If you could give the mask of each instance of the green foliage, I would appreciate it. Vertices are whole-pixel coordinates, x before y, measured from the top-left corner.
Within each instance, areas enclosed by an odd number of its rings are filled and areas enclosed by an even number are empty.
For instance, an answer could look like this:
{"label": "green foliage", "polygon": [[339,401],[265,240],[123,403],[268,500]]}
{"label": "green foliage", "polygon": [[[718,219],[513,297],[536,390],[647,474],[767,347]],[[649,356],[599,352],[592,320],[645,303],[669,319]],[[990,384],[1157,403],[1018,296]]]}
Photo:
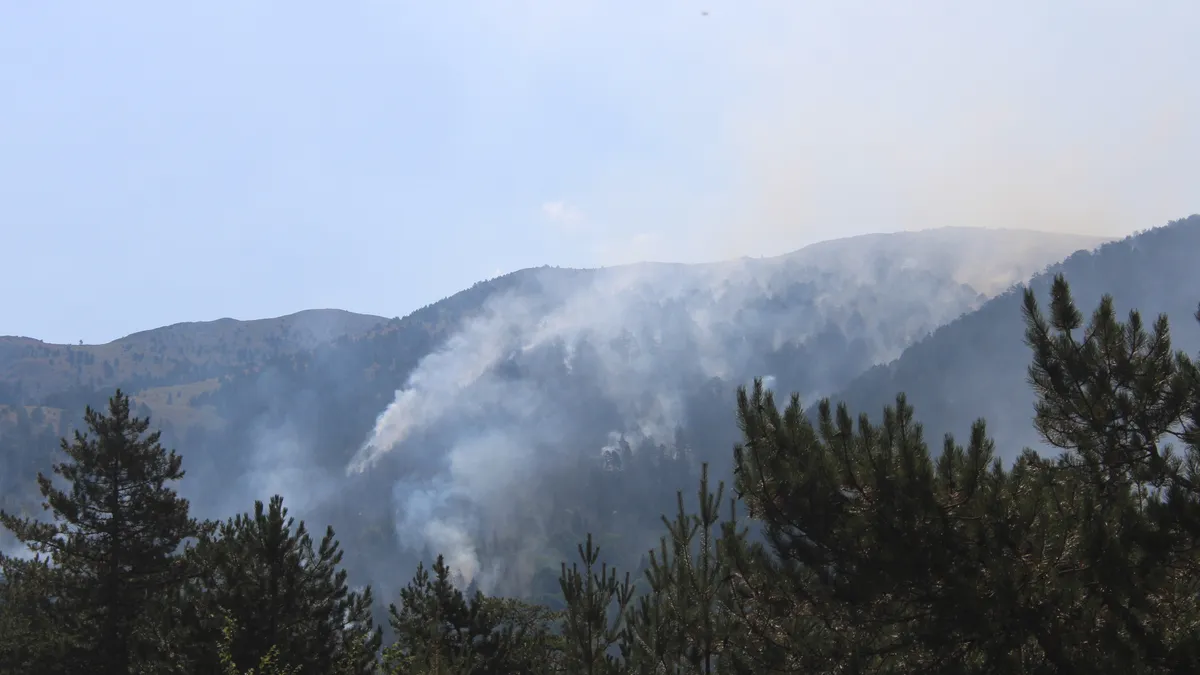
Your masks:
{"label": "green foliage", "polygon": [[594,675],[619,672],[618,661],[611,651],[620,638],[624,628],[626,613],[634,597],[634,587],[627,572],[622,580],[618,580],[617,572],[599,561],[599,549],[594,547],[590,533],[585,543],[578,547],[583,569],[576,562],[569,568],[563,562],[560,583],[564,600],[568,606],[563,613],[563,659],[568,672]]}
{"label": "green foliage", "polygon": [[195,556],[206,573],[188,587],[187,598],[194,630],[202,638],[193,660],[204,669],[215,668],[216,653],[203,645],[212,644],[227,617],[240,627],[229,636],[228,652],[239,663],[256,663],[272,649],[279,649],[278,662],[300,675],[355,675],[371,673],[381,638],[370,617],[371,593],[369,586],[361,593],[349,590],[346,571],[338,568],[343,556],[331,527],[315,548],[303,522],[297,524],[289,515],[281,497],[275,496],[267,506],[257,501],[253,513],[240,515],[222,524],[215,538],[207,538],[196,549]]}
{"label": "green foliage", "polygon": [[188,515],[188,504],[168,485],[182,478],[181,457],[159,445],[159,432],[149,432],[149,419],[131,416],[129,398],[119,391],[109,400],[107,416],[88,407],[85,416],[88,433],[75,432],[74,442],[62,441],[61,448],[68,461],[54,465],[54,472],[70,485],[65,489],[57,488],[49,477],[38,474],[38,485],[53,520],[46,522],[0,512],[0,523],[35,554],[34,562],[25,564],[5,559],[2,572],[12,582],[33,578],[50,602],[39,602],[38,614],[55,627],[55,641],[64,647],[64,662],[73,668],[86,666],[91,673],[125,673],[156,669],[163,673],[174,660],[171,643],[178,626],[176,606],[161,601],[189,575],[185,557],[178,554],[186,540],[202,535],[205,529]]}
{"label": "green foliage", "polygon": [[[119,391],[104,415],[87,410],[88,433],[61,444],[70,461],[55,468],[66,488],[38,477],[52,519],[49,523],[0,513],[3,524],[34,553],[31,559],[0,557],[0,672],[207,673],[270,675],[464,674],[559,673],[606,675],[745,673],[1122,674],[1200,673],[1200,365],[1173,349],[1165,316],[1146,327],[1137,311],[1121,322],[1105,296],[1086,325],[1062,276],[1054,279],[1045,315],[1031,290],[1023,296],[1036,432],[1060,454],[1021,453],[1009,466],[999,459],[983,419],[975,422],[964,445],[948,434],[935,455],[904,394],[876,422],[823,400],[809,417],[794,394],[782,408],[760,382],[738,391],[733,494],[727,501],[723,482],[711,491],[707,463],[701,471],[694,513],[688,511],[682,493],[640,581],[607,565],[590,535],[578,548],[579,562],[560,566],[561,611],[515,599],[466,593],[444,558],[419,566],[388,615],[396,639],[381,652],[381,634],[371,620],[371,591],[352,592],[332,528],[316,543],[276,497],[216,527],[197,523],[167,484],[183,477],[178,456],[165,451]],[[632,448],[621,448],[599,478],[643,461]]]}
{"label": "green foliage", "polygon": [[551,629],[557,615],[545,608],[512,599],[489,598],[478,592],[468,599],[453,583],[451,570],[439,555],[432,567],[432,576],[421,564],[408,585],[400,591],[400,606],[390,606],[390,623],[398,638],[384,652],[384,667],[388,673],[403,674],[468,673],[477,675],[509,673],[542,673],[554,663],[558,653],[557,640]]}
{"label": "green foliage", "polygon": [[[1064,556],[1081,595],[1080,610],[1090,623],[1093,643],[1065,645],[1064,652],[1087,663],[1131,672],[1179,672],[1200,670],[1200,560],[1197,544],[1200,526],[1200,366],[1172,348],[1167,317],[1161,314],[1148,332],[1136,310],[1123,323],[1116,318],[1111,297],[1104,297],[1085,328],[1065,280],[1059,276],[1053,284],[1049,318],[1042,316],[1032,293],[1025,293],[1026,336],[1035,356],[1028,372],[1038,397],[1035,426],[1049,443],[1068,451],[1047,469],[1073,493],[1071,519],[1059,519],[1072,549]],[[1172,445],[1176,439],[1185,443],[1180,453]]]}
{"label": "green foliage", "polygon": [[[1009,466],[1026,446],[1048,456],[1056,453],[1054,446],[1047,446],[1030,420],[1038,394],[1029,386],[1026,369],[1030,362],[1031,350],[1022,342],[1024,286],[1034,291],[1039,299],[1050,297],[1055,272],[1064,275],[1085,314],[1098,306],[1104,293],[1112,293],[1120,317],[1136,307],[1149,322],[1162,312],[1172,318],[1176,348],[1186,348],[1191,355],[1200,347],[1200,337],[1187,322],[1196,307],[1197,287],[1192,283],[1195,253],[1200,247],[1200,214],[1102,246],[1094,251],[1081,251],[1050,267],[1050,274],[1041,274],[985,303],[982,307],[944,325],[905,349],[897,360],[874,368],[837,387],[837,400],[845,401],[853,412],[867,411],[875,421],[885,405],[894,403],[896,392],[905,392],[928,431],[934,452],[940,449],[941,434],[948,431],[967,440],[973,419],[985,417],[999,457]],[[823,354],[817,353],[803,367],[820,367]],[[809,400],[809,417],[817,419],[816,400]]]}
{"label": "green foliage", "polygon": [[0,673],[45,673],[49,675],[65,672],[67,657],[73,643],[56,616],[52,599],[56,595],[53,572],[45,560],[26,561],[0,557],[0,567],[3,571],[3,577],[0,581]]}
{"label": "green foliage", "polygon": [[468,601],[452,582],[450,570],[440,554],[433,566],[433,578],[423,566],[419,564],[413,579],[400,593],[401,604],[389,606],[389,621],[398,639],[385,650],[383,660],[386,671],[395,675],[422,674],[436,675],[472,673],[477,661],[473,642],[477,634],[479,605]]}
{"label": "green foliage", "polygon": [[[762,523],[765,541],[736,562],[748,590],[747,628],[783,657],[781,663],[760,663],[759,673],[786,667],[829,673],[841,668],[867,672],[1192,672],[1199,667],[1200,609],[1197,600],[1195,529],[1197,448],[1194,444],[1200,376],[1190,359],[1172,352],[1165,317],[1146,333],[1136,312],[1122,325],[1106,297],[1078,339],[1082,319],[1061,276],[1053,285],[1050,320],[1043,318],[1032,293],[1025,294],[1027,339],[1035,355],[1029,374],[1038,396],[1036,426],[1048,441],[1066,452],[1051,460],[1026,451],[1009,470],[996,461],[982,421],[976,422],[965,450],[947,436],[940,458],[933,460],[903,395],[877,426],[822,401],[816,425],[806,420],[795,396],[782,413],[761,386],[738,395],[739,420],[747,440],[735,450],[737,486],[752,515]],[[1193,444],[1179,458],[1168,445],[1173,437]]]}
{"label": "green foliage", "polygon": [[703,465],[698,494],[698,514],[689,514],[685,508],[682,493],[677,494],[678,513],[673,521],[663,517],[668,535],[662,538],[658,551],[651,551],[646,578],[648,589],[630,608],[621,644],[622,655],[633,673],[693,673],[738,672],[738,645],[744,643],[735,609],[730,576],[733,570],[728,553],[744,546],[745,530],[737,523],[735,502],[731,500],[729,521],[720,524],[720,507],[725,485],[720,484],[715,494],[709,491],[708,466]]}
{"label": "green foliage", "polygon": [[561,613],[550,610],[546,607],[512,598],[487,597],[480,595],[482,624],[494,635],[498,648],[493,672],[518,673],[550,673],[559,672],[562,649],[562,637],[555,632],[554,627],[561,617]]}
{"label": "green foliage", "polygon": [[294,667],[288,667],[281,665],[278,656],[278,646],[272,646],[264,656],[259,660],[257,665],[245,671],[240,671],[235,662],[232,652],[232,647],[237,625],[234,619],[228,618],[222,630],[222,638],[218,646],[219,661],[222,675],[297,675],[298,669]]}

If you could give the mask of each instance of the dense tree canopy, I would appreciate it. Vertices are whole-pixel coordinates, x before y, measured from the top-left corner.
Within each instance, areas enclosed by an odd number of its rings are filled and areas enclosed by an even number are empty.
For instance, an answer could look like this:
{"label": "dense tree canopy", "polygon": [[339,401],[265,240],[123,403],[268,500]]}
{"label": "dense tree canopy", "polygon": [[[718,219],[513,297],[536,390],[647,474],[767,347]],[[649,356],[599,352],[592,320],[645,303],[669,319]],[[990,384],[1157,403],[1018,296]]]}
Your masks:
{"label": "dense tree canopy", "polygon": [[[563,566],[552,607],[460,588],[442,556],[419,568],[391,604],[387,644],[371,618],[372,592],[351,587],[332,528],[316,542],[277,497],[221,524],[196,522],[171,486],[184,477],[179,456],[165,449],[119,390],[104,414],[88,409],[85,432],[60,446],[67,459],[54,469],[60,481],[38,476],[49,519],[0,514],[0,520],[31,555],[0,558],[0,672],[73,673],[533,673],[1060,673],[1200,673],[1200,366],[1173,348],[1165,315],[1148,324],[1134,311],[1122,322],[1105,296],[1086,323],[1061,275],[1054,280],[1045,312],[1027,290],[1022,311],[1032,359],[1026,374],[1036,396],[1034,428],[1059,454],[1024,452],[1004,463],[981,418],[962,444],[950,434],[932,452],[916,412],[902,393],[877,421],[822,400],[810,417],[794,395],[781,407],[761,381],[738,391],[735,414],[743,437],[733,451],[733,484],[711,485],[705,465],[694,502],[677,495],[675,516],[662,518],[660,545],[647,553],[644,575],[612,569],[591,537],[578,546],[579,560]],[[658,465],[619,445],[608,459],[653,475]]]}

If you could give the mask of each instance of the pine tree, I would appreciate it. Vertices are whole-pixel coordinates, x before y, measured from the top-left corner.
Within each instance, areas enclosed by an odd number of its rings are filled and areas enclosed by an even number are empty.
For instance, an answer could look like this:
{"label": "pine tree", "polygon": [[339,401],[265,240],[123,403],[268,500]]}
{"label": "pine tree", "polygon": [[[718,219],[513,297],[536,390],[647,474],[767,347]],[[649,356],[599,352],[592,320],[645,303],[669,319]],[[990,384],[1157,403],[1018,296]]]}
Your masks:
{"label": "pine tree", "polygon": [[578,549],[583,569],[576,563],[569,569],[563,562],[560,583],[563,599],[567,605],[562,616],[563,650],[564,665],[568,672],[584,675],[597,675],[620,672],[620,661],[611,650],[617,645],[624,630],[624,624],[635,590],[627,572],[621,581],[615,569],[610,569],[606,563],[599,564],[599,548],[595,547],[589,533],[585,544],[579,545]]}
{"label": "pine tree", "polygon": [[65,673],[65,660],[70,637],[56,617],[53,599],[56,595],[53,571],[44,559],[31,561],[0,557],[0,568],[3,572],[0,582],[0,673],[42,673],[46,675]]}
{"label": "pine tree", "polygon": [[[1062,275],[1053,280],[1049,318],[1042,315],[1032,291],[1025,292],[1026,339],[1035,354],[1028,374],[1038,396],[1035,425],[1045,441],[1066,451],[1053,469],[1067,476],[1080,504],[1077,517],[1065,523],[1066,535],[1076,544],[1074,580],[1086,592],[1092,638],[1103,648],[1080,648],[1082,665],[1122,669],[1126,672],[1200,672],[1200,444],[1200,367],[1185,355],[1172,350],[1168,320],[1163,314],[1147,332],[1138,311],[1131,311],[1126,322],[1118,321],[1111,296],[1104,296],[1086,327]],[[1178,455],[1170,441],[1181,438],[1186,445]]]}
{"label": "pine tree", "polygon": [[222,637],[217,649],[221,666],[220,675],[297,675],[297,668],[280,665],[279,651],[276,646],[272,646],[268,651],[258,662],[256,666],[242,672],[236,663],[232,653],[232,644],[237,628],[236,620],[229,618],[222,630]]}
{"label": "pine tree", "polygon": [[469,598],[453,585],[451,573],[442,556],[438,556],[432,567],[432,577],[423,565],[419,565],[413,579],[400,593],[401,605],[389,607],[390,621],[397,640],[384,651],[385,671],[396,674],[429,674],[444,673],[480,675],[529,675],[558,672],[559,643],[551,628],[557,614],[544,607],[513,599],[488,597],[477,591]]}
{"label": "pine tree", "polygon": [[374,607],[374,600],[371,587],[367,586],[360,592],[348,592],[343,608],[343,620],[339,628],[340,638],[333,672],[337,675],[375,675],[378,671],[380,652],[382,645],[382,630],[374,625],[373,611]]}
{"label": "pine tree", "polygon": [[433,577],[421,563],[409,584],[400,591],[400,605],[389,605],[389,619],[397,640],[384,651],[384,668],[393,675],[466,675],[473,672],[478,659],[473,642],[472,628],[476,623],[480,606],[470,604],[452,582],[450,569],[445,563],[443,556],[439,555],[433,565]]}
{"label": "pine tree", "polygon": [[516,599],[487,597],[477,593],[476,598],[480,605],[476,630],[483,637],[482,644],[483,659],[475,672],[518,675],[548,675],[561,672],[562,640],[552,629],[560,614],[546,607]]}
{"label": "pine tree", "polygon": [[[782,412],[759,383],[738,395],[738,418],[746,441],[735,449],[736,490],[762,527],[763,545],[730,546],[728,559],[754,671],[1009,673],[1180,673],[1200,670],[1200,549],[1196,546],[1200,509],[1197,478],[1200,473],[1200,369],[1184,355],[1172,351],[1165,316],[1147,333],[1135,311],[1121,324],[1106,296],[1085,329],[1061,276],[1053,284],[1050,320],[1043,317],[1031,292],[1025,294],[1026,337],[1034,353],[1029,377],[1038,396],[1035,425],[1046,441],[1064,452],[1047,458],[1027,450],[1007,469],[996,459],[982,419],[974,425],[966,449],[947,436],[940,456],[934,460],[903,394],[876,425],[822,401],[815,425],[805,418],[796,396]],[[1168,443],[1175,437],[1188,445],[1180,455]]]}
{"label": "pine tree", "polygon": [[1027,452],[1007,471],[996,461],[982,421],[976,422],[966,449],[947,436],[940,458],[933,462],[903,394],[877,427],[861,417],[856,428],[843,406],[835,418],[827,401],[821,404],[816,427],[804,419],[794,398],[782,415],[758,385],[752,395],[740,394],[739,409],[748,441],[738,449],[738,485],[753,515],[761,519],[766,543],[735,556],[738,575],[745,580],[744,617],[759,649],[758,673],[803,668],[813,672],[1103,672],[1112,647],[1089,628],[1098,618],[1080,575],[1088,565],[1069,529],[1084,513],[1080,484],[1054,462]]}
{"label": "pine tree", "polygon": [[76,432],[72,443],[63,438],[61,448],[69,459],[54,466],[54,472],[69,485],[60,490],[49,477],[39,474],[38,483],[53,520],[47,523],[0,512],[0,522],[43,561],[48,561],[53,617],[67,637],[69,652],[65,665],[69,671],[119,675],[145,671],[168,672],[174,661],[171,638],[177,627],[176,608],[162,600],[181,584],[188,572],[180,552],[185,542],[202,534],[205,528],[190,517],[188,503],[169,486],[184,476],[179,455],[160,446],[158,432],[149,432],[149,419],[130,415],[130,399],[119,390],[109,400],[107,416],[88,407],[85,413],[86,433]]}
{"label": "pine tree", "polygon": [[[658,551],[651,551],[646,577],[649,588],[631,607],[622,639],[622,655],[631,671],[637,673],[693,673],[736,672],[737,618],[732,614],[729,579],[731,570],[724,552],[742,536],[733,510],[723,527],[720,513],[724,484],[720,483],[715,494],[709,491],[708,464],[702,464],[698,499],[699,513],[691,514],[685,509],[682,492],[677,493],[677,514],[674,520],[662,519],[668,533],[661,541]],[[716,535],[722,531],[732,540],[726,543]]]}
{"label": "pine tree", "polygon": [[242,514],[221,524],[217,537],[203,540],[195,553],[206,574],[190,586],[189,600],[196,652],[193,656],[201,671],[216,668],[219,655],[214,649],[227,619],[237,624],[228,643],[229,654],[237,664],[260,662],[273,648],[278,650],[278,663],[301,675],[365,675],[373,671],[381,637],[370,616],[371,588],[359,593],[349,590],[346,571],[339,568],[342,554],[331,527],[315,548],[304,523],[290,517],[281,497],[275,495],[268,505],[256,501],[253,514]]}

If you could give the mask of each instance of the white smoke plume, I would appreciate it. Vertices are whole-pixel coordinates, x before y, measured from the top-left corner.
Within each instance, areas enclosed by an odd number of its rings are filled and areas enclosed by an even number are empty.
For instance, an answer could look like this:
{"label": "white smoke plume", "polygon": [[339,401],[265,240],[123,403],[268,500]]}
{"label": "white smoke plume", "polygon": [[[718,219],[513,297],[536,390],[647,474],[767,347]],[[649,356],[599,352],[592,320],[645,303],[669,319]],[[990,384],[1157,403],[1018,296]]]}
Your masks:
{"label": "white smoke plume", "polygon": [[[494,297],[437,350],[423,359],[379,417],[369,437],[347,467],[347,474],[400,468],[392,493],[398,543],[415,552],[442,553],[461,584],[476,582],[485,590],[504,579],[521,583],[530,570],[515,570],[541,555],[541,531],[506,532],[518,545],[517,560],[481,560],[480,541],[502,531],[517,513],[527,515],[537,507],[522,510],[522,499],[566,461],[581,456],[597,460],[623,438],[635,446],[642,441],[671,447],[675,430],[687,423],[686,394],[698,384],[716,377],[732,383],[757,374],[762,352],[802,342],[832,324],[863,339],[875,362],[893,358],[906,343],[976,305],[981,297],[966,286],[942,297],[899,285],[880,292],[881,275],[909,273],[882,270],[872,256],[832,273],[817,259],[798,257],[692,266],[647,264],[585,272],[564,284],[562,275],[547,271],[534,274],[539,291],[515,290]],[[564,374],[590,386],[615,410],[623,425],[598,434],[590,449],[565,447],[568,397],[545,382],[560,380]],[[906,293],[915,294],[931,312],[903,318],[911,324],[901,341],[884,342],[879,324],[896,318],[883,311]],[[799,283],[812,302],[806,309],[763,299],[794,290]],[[507,376],[504,369],[516,361],[520,376]],[[398,461],[381,463],[391,453]]]}
{"label": "white smoke plume", "polygon": [[[438,473],[420,483],[402,479],[393,487],[397,535],[401,545],[441,552],[462,583],[478,580],[483,587],[490,582],[474,542],[481,534],[481,516],[494,526],[501,522],[513,488],[533,479],[544,465],[532,463],[534,448],[553,444],[561,437],[550,418],[539,418],[557,403],[531,383],[504,381],[494,371],[501,362],[514,355],[534,355],[548,345],[562,345],[565,361],[556,365],[569,372],[574,366],[574,349],[585,339],[595,346],[604,365],[596,382],[607,399],[622,407],[629,426],[619,433],[667,444],[676,426],[685,422],[678,382],[671,382],[671,368],[663,361],[662,334],[649,325],[657,317],[638,310],[641,303],[678,300],[685,288],[668,289],[673,270],[639,266],[604,275],[583,290],[546,288],[553,310],[539,315],[539,303],[514,292],[494,299],[439,350],[425,358],[377,421],[370,438],[347,468],[350,473],[371,469],[385,454],[403,447],[413,436],[443,423],[454,426],[463,416],[486,415],[489,422],[482,430],[468,426],[455,430],[453,446],[439,464]],[[730,360],[709,337],[710,320],[700,310],[689,315],[699,329],[692,333],[705,375],[724,376],[730,372]],[[610,343],[621,336],[647,334],[659,344],[636,344],[620,353]],[[647,323],[632,326],[629,319],[640,314]],[[530,547],[536,546],[536,533],[525,532]]]}

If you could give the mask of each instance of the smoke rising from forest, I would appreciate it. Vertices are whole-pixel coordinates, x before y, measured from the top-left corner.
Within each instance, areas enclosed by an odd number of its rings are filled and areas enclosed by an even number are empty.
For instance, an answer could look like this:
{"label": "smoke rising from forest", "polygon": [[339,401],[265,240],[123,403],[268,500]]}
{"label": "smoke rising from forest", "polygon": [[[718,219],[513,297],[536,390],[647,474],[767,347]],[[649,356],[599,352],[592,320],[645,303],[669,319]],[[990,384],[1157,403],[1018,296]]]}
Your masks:
{"label": "smoke rising from forest", "polygon": [[[721,188],[702,190],[640,156],[555,210],[573,209],[563,236],[581,237],[591,229],[601,261],[710,259],[735,253],[770,254],[847,232],[951,226],[1017,227],[1065,233],[1115,236],[1186,210],[1198,174],[1180,147],[1200,148],[1200,137],[1185,122],[1197,108],[1196,92],[1144,74],[1180,66],[1183,50],[1109,50],[1134,21],[1159,43],[1188,23],[1169,16],[1179,5],[1155,16],[1123,17],[1106,7],[1078,8],[1093,31],[1054,61],[1035,48],[1014,56],[1007,44],[1056,44],[1056,9],[1019,4],[1002,9],[930,7],[901,11],[883,6],[767,8],[757,3],[685,21],[676,3],[643,12],[632,23],[593,2],[560,11],[530,3],[505,20],[486,11],[486,18],[521,28],[488,34],[490,47],[520,41],[532,72],[535,63],[572,62],[587,70],[581,45],[598,25],[624,36],[627,47],[606,73],[633,63],[664,65],[617,77],[630,115],[659,123],[665,144],[720,176]],[[417,452],[404,444],[432,424],[456,418],[463,410],[502,410],[509,423],[484,442],[463,431],[466,450],[451,449],[444,480],[397,508],[431,514],[421,539],[465,543],[472,523],[456,515],[438,519],[438,508],[475,495],[462,485],[495,485],[460,452],[482,457],[479,447],[524,448],[555,439],[535,421],[552,420],[553,394],[496,377],[492,369],[512,353],[560,343],[567,354],[587,335],[609,341],[645,311],[599,288],[583,290],[542,320],[518,299],[499,300],[420,366],[377,423],[351,468],[362,471],[388,452]],[[701,307],[690,309],[684,342],[698,351],[670,350],[641,334],[644,361],[618,359],[612,352],[601,352],[600,385],[611,401],[629,404],[620,433],[641,434],[660,442],[685,415],[675,372],[728,376],[751,359],[728,349],[738,343],[714,338],[723,317]],[[482,566],[466,548],[456,558],[476,573]],[[1012,279],[983,279],[979,287],[995,293]],[[1104,106],[1115,96],[1147,102],[1140,106]],[[926,25],[938,25],[938,35],[914,41]],[[659,35],[677,38],[664,55]],[[670,229],[686,223],[688,238]]]}
{"label": "smoke rising from forest", "polygon": [[[619,410],[623,425],[608,434],[668,445],[676,427],[686,423],[681,390],[687,378],[727,376],[746,356],[724,351],[710,307],[684,304],[685,294],[699,291],[712,298],[714,277],[705,289],[671,286],[672,277],[687,277],[667,268],[636,266],[606,273],[579,289],[546,288],[550,298],[509,293],[493,299],[437,351],[424,358],[391,405],[381,414],[370,437],[348,468],[352,472],[370,470],[386,452],[425,453],[419,443],[407,443],[415,436],[440,426],[451,435],[445,456],[423,458],[432,475],[416,482],[402,477],[393,490],[398,542],[441,552],[466,583],[476,579],[486,589],[498,561],[481,561],[476,544],[511,518],[507,505],[519,489],[533,489],[566,463],[569,448],[555,446],[569,441],[556,391],[541,386],[538,380],[570,374],[578,367],[588,367],[589,384]],[[650,306],[669,306],[680,303],[672,324],[662,325]],[[513,358],[526,370],[519,379],[508,378],[499,367]],[[537,532],[525,532],[525,549],[537,547]],[[603,445],[581,451],[598,461]],[[579,349],[588,349],[591,363],[579,364]]]}
{"label": "smoke rising from forest", "polygon": [[[895,357],[904,345],[979,303],[980,297],[968,287],[947,294],[924,286],[917,292],[929,310],[901,319],[914,322],[905,334],[903,325],[882,326],[904,312],[898,296],[914,287],[879,292],[880,274],[896,274],[891,267],[878,268],[880,251],[864,247],[857,265],[838,265],[839,257],[810,256],[692,266],[648,264],[584,272],[566,282],[553,270],[535,271],[530,285],[494,297],[438,348],[422,360],[377,419],[373,430],[347,468],[347,474],[380,471],[396,480],[392,492],[396,540],[414,552],[442,552],[465,584],[475,580],[486,590],[499,583],[522,585],[532,570],[527,566],[546,553],[539,528],[522,523],[520,531],[505,531],[523,515],[545,511],[521,505],[542,489],[578,480],[580,462],[597,462],[623,440],[636,449],[644,444],[676,448],[676,431],[689,425],[687,397],[711,378],[734,384],[769,374],[765,355],[791,345],[800,345],[831,327],[862,342],[871,364]],[[518,551],[490,561],[480,557],[480,543],[494,536],[517,544]],[[843,382],[829,380],[803,395],[828,394]]]}
{"label": "smoke rising from forest", "polygon": [[[543,198],[569,226],[531,236],[575,238],[602,263],[647,259],[706,260],[789,251],[811,242],[865,231],[969,225],[1114,235],[1188,211],[1197,184],[1197,91],[1162,73],[1190,72],[1194,3],[1160,3],[1154,11],[1129,16],[1101,4],[1016,2],[998,8],[937,2],[902,9],[887,3],[809,5],[753,2],[716,8],[702,17],[694,3],[528,2],[443,11],[433,4],[404,9],[404,20],[436,29],[431,59],[466,97],[463,147],[479,146],[523,127],[528,107],[546,111],[547,134],[580,139],[602,126],[601,144],[585,165],[569,164],[577,158],[538,155],[538,161],[562,161],[561,183],[514,182],[505,186],[535,209]],[[626,441],[672,445],[676,428],[692,422],[686,397],[712,376],[732,384],[777,370],[762,355],[812,337],[830,322],[877,361],[894,357],[907,341],[978,302],[962,289],[931,284],[912,294],[928,314],[890,310],[903,293],[872,276],[877,257],[863,252],[859,241],[819,255],[825,264],[788,278],[822,283],[775,303],[763,302],[779,275],[770,260],[683,268],[650,264],[583,274],[564,286],[557,275],[533,274],[529,286],[494,296],[422,361],[400,386],[351,461],[328,472],[330,448],[309,438],[325,400],[288,398],[292,383],[263,374],[251,399],[265,409],[248,438],[244,473],[233,479],[214,454],[188,453],[185,488],[206,515],[228,516],[278,491],[298,516],[339,501],[362,473],[387,480],[397,542],[415,553],[442,552],[461,575],[486,587],[515,583],[545,549],[538,490],[575,484],[579,458],[593,460]],[[949,276],[990,294],[1014,280],[1002,264],[980,281],[954,276],[981,266],[958,258]],[[500,562],[481,551],[492,534],[521,544]],[[364,388],[361,368],[345,367],[337,386]],[[845,382],[829,378],[802,392],[809,399]],[[936,257],[911,252],[914,270],[933,270]],[[398,19],[381,5],[371,9],[376,27]],[[384,208],[364,187],[363,212]],[[1064,38],[1061,22],[1088,26]],[[480,211],[500,213],[510,205],[488,203]],[[991,238],[978,261],[998,252]]]}
{"label": "smoke rising from forest", "polygon": [[[573,237],[604,263],[646,259],[707,260],[784,251],[855,232],[951,226],[1016,227],[1113,236],[1188,211],[1197,177],[1196,90],[1146,73],[1179,72],[1189,36],[1182,3],[1133,18],[1091,3],[1085,8],[1022,2],[992,9],[937,2],[904,10],[882,3],[828,6],[749,3],[700,15],[692,3],[670,2],[634,10],[587,0],[567,5],[529,2],[419,18],[446,32],[446,66],[462,79],[490,124],[521,111],[510,92],[548,97],[520,104],[555,106],[565,93],[534,90],[563,71],[601,87],[607,107],[600,117],[635,139],[653,139],[655,154],[631,153],[606,160],[546,198],[571,223],[548,236]],[[578,284],[499,294],[421,362],[382,412],[346,471],[389,479],[396,540],[416,553],[443,552],[460,575],[486,588],[535,563],[546,534],[524,520],[521,531],[505,531],[517,513],[538,515],[537,492],[577,470],[576,458],[596,458],[622,438],[670,444],[676,426],[689,422],[685,396],[709,376],[740,380],[766,372],[756,353],[809,337],[820,322],[795,307],[745,309],[762,294],[742,265],[708,266],[699,278],[664,266],[637,266],[580,277]],[[893,289],[871,284],[869,266],[850,246],[839,274],[862,277],[868,290],[821,291],[816,304],[851,337],[863,337],[876,361],[894,357],[903,340],[875,341],[884,328],[873,322],[905,320],[884,310]],[[951,297],[922,296],[937,324],[954,318],[966,305]],[[500,564],[481,553],[482,542],[495,534],[522,544]],[[878,304],[858,303],[866,325],[849,328],[853,312],[839,313],[838,304],[870,293]],[[1064,46],[1058,26],[1064,14],[1089,26]],[[1110,50],[1139,22],[1144,49]],[[570,408],[583,394],[606,405],[601,413]],[[992,293],[1013,280],[1000,270],[983,280]],[[913,340],[930,326],[917,321],[896,331]],[[745,336],[770,336],[752,346]],[[290,473],[302,487],[307,473]]]}

